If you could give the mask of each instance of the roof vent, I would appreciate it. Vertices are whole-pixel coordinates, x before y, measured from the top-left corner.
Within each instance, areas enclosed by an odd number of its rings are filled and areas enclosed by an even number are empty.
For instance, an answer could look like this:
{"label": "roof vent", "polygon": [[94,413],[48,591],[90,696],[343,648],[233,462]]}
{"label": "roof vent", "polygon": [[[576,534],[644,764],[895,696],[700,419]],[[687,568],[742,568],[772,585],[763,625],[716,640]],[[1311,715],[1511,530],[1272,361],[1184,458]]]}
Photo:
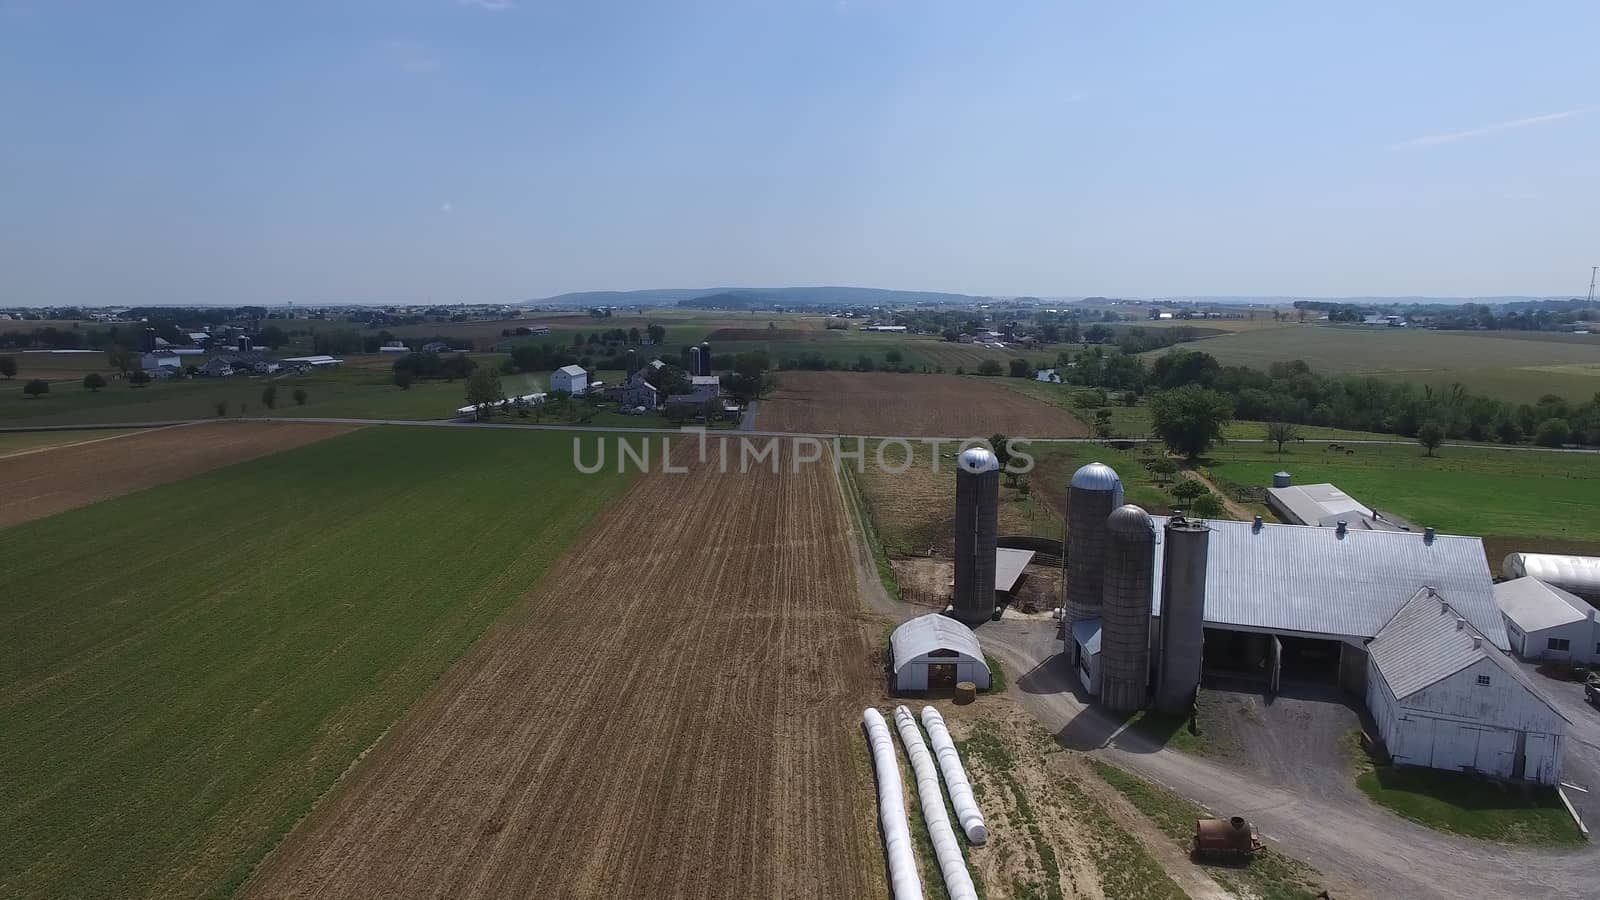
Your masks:
{"label": "roof vent", "polygon": [[1475,634],[1472,639],[1473,649],[1481,649],[1481,638]]}
{"label": "roof vent", "polygon": [[1458,617],[1455,621],[1456,626],[1456,630],[1460,631],[1464,629],[1466,623],[1465,619]]}
{"label": "roof vent", "polygon": [[1255,532],[1260,532],[1264,526],[1263,517],[1259,515],[1255,515],[1253,521],[1252,530]]}
{"label": "roof vent", "polygon": [[1424,531],[1423,535],[1425,544],[1431,544],[1433,542],[1436,535],[1436,529],[1432,526],[1427,526]]}
{"label": "roof vent", "polygon": [[1337,522],[1336,532],[1336,536],[1343,538],[1346,535],[1348,526],[1346,521],[1341,520]]}
{"label": "roof vent", "polygon": [[1441,615],[1449,611],[1448,602],[1441,597],[1440,600],[1440,609]]}

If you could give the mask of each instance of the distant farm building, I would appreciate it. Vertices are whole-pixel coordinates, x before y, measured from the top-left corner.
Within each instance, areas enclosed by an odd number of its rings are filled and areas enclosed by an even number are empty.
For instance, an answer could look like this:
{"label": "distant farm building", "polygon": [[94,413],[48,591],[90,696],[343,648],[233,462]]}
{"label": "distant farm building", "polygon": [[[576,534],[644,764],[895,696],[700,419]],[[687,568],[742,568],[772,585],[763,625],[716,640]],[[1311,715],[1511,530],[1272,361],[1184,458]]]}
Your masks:
{"label": "distant farm building", "polygon": [[1294,486],[1289,472],[1279,472],[1274,477],[1274,484],[1267,492],[1268,507],[1288,524],[1336,527],[1342,522],[1349,528],[1373,531],[1414,531],[1414,526],[1402,519],[1374,510],[1332,484],[1324,483]]}
{"label": "distant farm building", "polygon": [[584,394],[588,387],[588,373],[583,367],[576,365],[569,365],[556,370],[552,375],[550,385],[552,392],[565,392],[575,395]]}
{"label": "distant farm building", "polygon": [[894,687],[896,691],[952,690],[958,682],[972,682],[980,691],[990,688],[991,674],[976,636],[970,628],[951,618],[938,614],[928,614],[907,621],[893,631],[890,638]]}
{"label": "distant farm building", "polygon": [[421,345],[419,352],[436,354],[449,352],[450,348],[448,344],[440,341],[432,341]]}
{"label": "distant farm building", "polygon": [[164,351],[147,353],[141,356],[140,367],[147,372],[153,372],[158,369],[178,370],[182,367],[181,358],[175,354]]}
{"label": "distant farm building", "polygon": [[1559,587],[1547,584],[1530,575],[1494,585],[1495,598],[1504,619],[1510,650],[1525,659],[1552,660],[1588,664],[1600,659],[1600,630],[1596,626],[1596,609],[1585,600]]}
{"label": "distant farm building", "polygon": [[1037,382],[1054,383],[1058,384],[1062,382],[1061,376],[1055,368],[1040,369],[1036,371],[1034,377]]}
{"label": "distant farm building", "polygon": [[378,348],[379,353],[409,353],[410,349],[401,341],[388,341]]}
{"label": "distant farm building", "polygon": [[1534,553],[1511,553],[1503,560],[1502,575],[1509,580],[1531,575],[1547,584],[1556,586],[1593,602],[1600,602],[1600,558],[1592,557]]}
{"label": "distant farm building", "polygon": [[1567,720],[1542,697],[1525,672],[1441,594],[1425,587],[1397,612],[1368,645],[1367,703],[1390,757],[1398,764],[1469,772],[1552,785],[1558,783]]}
{"label": "distant farm building", "polygon": [[327,355],[314,355],[309,356],[289,358],[282,360],[283,363],[314,368],[330,368],[339,366],[344,360]]}
{"label": "distant farm building", "polygon": [[629,376],[620,389],[619,402],[623,408],[653,410],[659,406],[658,390],[645,378],[645,370],[641,369]]}
{"label": "distant farm building", "polygon": [[906,333],[908,329],[905,325],[864,325],[861,330],[869,332],[894,333]]}

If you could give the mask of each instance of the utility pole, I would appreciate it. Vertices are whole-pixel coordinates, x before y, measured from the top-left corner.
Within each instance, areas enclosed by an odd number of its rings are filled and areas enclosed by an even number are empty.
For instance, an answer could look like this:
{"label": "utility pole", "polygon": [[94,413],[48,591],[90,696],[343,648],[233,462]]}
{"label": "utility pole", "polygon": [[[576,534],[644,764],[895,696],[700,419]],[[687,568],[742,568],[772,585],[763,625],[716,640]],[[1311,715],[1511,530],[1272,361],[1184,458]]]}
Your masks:
{"label": "utility pole", "polygon": [[1596,277],[1600,272],[1600,266],[1592,266],[1591,281],[1588,296],[1588,303],[1592,305],[1595,297],[1596,287]]}

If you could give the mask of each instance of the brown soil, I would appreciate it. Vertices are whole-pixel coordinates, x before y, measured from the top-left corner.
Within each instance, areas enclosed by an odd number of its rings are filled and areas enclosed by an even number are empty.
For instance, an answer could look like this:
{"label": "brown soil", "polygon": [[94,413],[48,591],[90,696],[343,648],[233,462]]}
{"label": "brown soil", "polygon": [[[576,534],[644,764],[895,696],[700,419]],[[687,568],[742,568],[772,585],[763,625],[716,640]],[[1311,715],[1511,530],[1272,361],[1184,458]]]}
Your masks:
{"label": "brown soil", "polygon": [[65,446],[8,458],[0,469],[0,528],[7,527],[302,445],[353,430],[352,426],[292,423],[219,423],[157,429],[116,439]]}
{"label": "brown soil", "polygon": [[760,426],[763,430],[809,433],[925,437],[986,437],[997,432],[1016,437],[1080,437],[1089,434],[1085,426],[1068,412],[1008,390],[992,380],[941,375],[786,371],[779,376],[780,388],[769,398],[761,401]]}
{"label": "brown soil", "polygon": [[622,898],[874,897],[884,895],[884,866],[873,818],[870,763],[859,730],[860,709],[882,689],[874,646],[883,622],[861,610],[841,494],[829,466],[812,465],[797,473],[718,474],[705,466],[686,474],[645,476],[590,527],[529,598],[500,623],[289,838],[249,886],[256,897],[372,896]]}

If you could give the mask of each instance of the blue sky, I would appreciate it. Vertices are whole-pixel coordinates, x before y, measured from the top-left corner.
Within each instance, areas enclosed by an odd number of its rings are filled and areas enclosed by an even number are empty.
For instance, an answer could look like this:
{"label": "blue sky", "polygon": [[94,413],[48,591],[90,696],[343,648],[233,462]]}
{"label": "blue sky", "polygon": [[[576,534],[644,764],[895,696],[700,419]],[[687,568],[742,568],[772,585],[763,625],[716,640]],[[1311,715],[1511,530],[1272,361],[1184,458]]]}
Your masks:
{"label": "blue sky", "polygon": [[544,0],[221,0],[185,3],[0,0],[0,303],[512,301],[572,290],[728,285],[833,284],[1038,295],[1421,295],[1582,294],[1600,245],[1600,3],[1353,4],[920,2],[555,3]]}

